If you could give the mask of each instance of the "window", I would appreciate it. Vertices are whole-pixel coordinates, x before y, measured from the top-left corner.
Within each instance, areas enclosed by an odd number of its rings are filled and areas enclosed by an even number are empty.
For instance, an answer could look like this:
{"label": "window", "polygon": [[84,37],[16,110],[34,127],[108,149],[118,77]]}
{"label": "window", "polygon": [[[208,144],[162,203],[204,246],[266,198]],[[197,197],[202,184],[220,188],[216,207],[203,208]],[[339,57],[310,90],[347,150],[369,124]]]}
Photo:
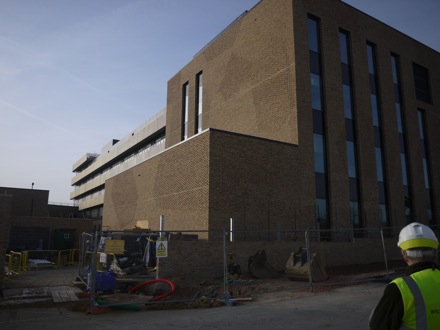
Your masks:
{"label": "window", "polygon": [[428,142],[426,136],[426,122],[424,110],[418,108],[418,120],[422,150],[422,159],[424,179],[425,189],[425,194],[427,213],[428,220],[430,225],[434,225],[436,222],[434,218],[433,209],[433,195],[431,189],[430,178],[431,176],[429,164],[429,159]]}
{"label": "window", "polygon": [[378,208],[378,213],[380,217],[382,226],[389,227],[390,225],[390,220],[388,214],[388,208],[387,191],[385,167],[385,156],[383,148],[383,135],[381,122],[382,120],[381,112],[382,110],[379,96],[377,92],[378,88],[376,50],[376,45],[368,41],[366,47],[368,62],[368,70],[370,82],[370,91],[371,109],[374,139],[376,173],[376,177],[378,188],[379,203]]}
{"label": "window", "polygon": [[429,80],[429,70],[415,63],[413,63],[413,70],[414,78],[415,92],[417,100],[427,103],[431,103],[430,87]]}
{"label": "window", "polygon": [[316,219],[321,229],[330,229],[330,222],[328,209],[327,188],[327,172],[326,149],[325,122],[324,103],[322,89],[322,74],[321,61],[320,38],[320,28],[319,19],[315,17],[309,16],[308,21],[309,52],[310,66],[310,81],[311,101],[313,117],[314,157],[315,181],[315,201],[316,209],[315,211]]}
{"label": "window", "polygon": [[196,91],[196,114],[195,119],[196,117],[195,132],[196,134],[201,132],[202,130],[202,122],[203,102],[203,72],[200,72],[196,77],[197,90]]}
{"label": "window", "polygon": [[186,82],[183,86],[182,93],[183,97],[182,120],[182,140],[186,140],[188,137],[188,111],[189,103],[188,105],[189,99],[189,86]]}
{"label": "window", "polygon": [[409,161],[408,157],[406,137],[406,127],[404,119],[402,100],[400,89],[401,88],[400,83],[399,58],[397,54],[391,54],[391,63],[393,83],[395,94],[395,106],[398,132],[400,153],[400,159],[402,175],[402,182],[404,193],[404,199],[402,202],[402,207],[404,208],[404,212],[408,222],[412,220],[412,199],[410,183]]}
{"label": "window", "polygon": [[342,83],[343,110],[345,119],[347,168],[347,173],[349,180],[350,203],[346,205],[350,206],[351,223],[356,228],[361,228],[362,226],[360,198],[358,174],[358,147],[356,141],[357,130],[355,124],[355,114],[353,104],[352,73],[351,68],[350,40],[350,36],[348,32],[341,30],[339,32],[339,40],[341,67]]}

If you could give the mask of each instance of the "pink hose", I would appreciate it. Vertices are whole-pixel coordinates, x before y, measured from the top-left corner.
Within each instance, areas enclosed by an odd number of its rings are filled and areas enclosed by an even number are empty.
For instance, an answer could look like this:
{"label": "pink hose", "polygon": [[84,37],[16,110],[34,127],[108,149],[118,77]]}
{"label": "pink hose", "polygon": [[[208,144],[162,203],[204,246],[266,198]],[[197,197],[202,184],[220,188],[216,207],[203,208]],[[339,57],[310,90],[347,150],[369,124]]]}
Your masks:
{"label": "pink hose", "polygon": [[175,285],[171,281],[163,279],[153,279],[155,280],[151,280],[144,282],[143,282],[129,289],[128,293],[134,293],[139,289],[147,285],[160,282],[165,283],[170,286],[171,290],[171,291],[161,295],[153,297],[150,301],[158,301],[163,299],[175,292]]}

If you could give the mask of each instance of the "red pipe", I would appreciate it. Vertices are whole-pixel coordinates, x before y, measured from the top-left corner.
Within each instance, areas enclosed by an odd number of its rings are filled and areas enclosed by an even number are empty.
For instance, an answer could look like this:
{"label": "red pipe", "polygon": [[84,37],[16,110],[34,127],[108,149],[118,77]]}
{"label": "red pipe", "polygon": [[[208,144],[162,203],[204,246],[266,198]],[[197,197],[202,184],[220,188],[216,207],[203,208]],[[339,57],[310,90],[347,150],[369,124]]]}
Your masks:
{"label": "red pipe", "polygon": [[165,283],[170,286],[171,290],[171,291],[161,295],[153,297],[150,301],[158,301],[163,299],[175,292],[175,287],[174,283],[168,280],[162,279],[153,279],[155,280],[151,280],[144,282],[138,284],[128,290],[129,293],[134,293],[139,289],[147,285],[148,285],[159,282]]}

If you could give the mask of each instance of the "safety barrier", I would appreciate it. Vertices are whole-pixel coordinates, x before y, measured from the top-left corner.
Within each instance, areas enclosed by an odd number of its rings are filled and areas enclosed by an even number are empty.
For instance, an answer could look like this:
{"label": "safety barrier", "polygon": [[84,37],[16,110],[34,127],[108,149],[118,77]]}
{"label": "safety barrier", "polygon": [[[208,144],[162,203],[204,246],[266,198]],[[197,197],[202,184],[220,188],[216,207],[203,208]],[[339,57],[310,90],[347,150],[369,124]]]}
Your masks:
{"label": "safety barrier", "polygon": [[11,251],[9,254],[6,254],[6,265],[7,269],[5,271],[5,275],[10,278],[10,277],[14,276],[19,275],[22,270],[22,254],[18,252]]}
{"label": "safety barrier", "polygon": [[[208,303],[219,302],[231,305],[236,304],[231,298],[228,287],[231,279],[228,270],[228,260],[226,248],[226,231],[222,230],[214,231],[178,231],[171,233],[160,231],[154,232],[144,231],[113,231],[97,232],[93,235],[83,233],[79,258],[79,276],[86,284],[89,295],[89,313],[99,313],[110,308],[125,308],[138,310],[143,306],[168,303]],[[176,288],[184,283],[194,290],[191,294],[180,292]],[[179,248],[182,244],[186,246],[186,250],[190,254],[180,255]],[[208,235],[214,239],[211,243],[204,240],[200,241],[199,237]],[[187,266],[188,258],[192,259],[192,267]],[[203,248],[198,250],[199,244],[203,244]]]}
{"label": "safety barrier", "polygon": [[38,269],[50,267],[55,268],[60,268],[66,266],[77,264],[78,258],[78,249],[68,249],[66,250],[28,250],[20,252],[16,252],[12,251],[7,254],[6,255],[5,263],[7,268],[6,273],[7,276],[11,276],[18,275],[23,272]]}
{"label": "safety barrier", "polygon": [[78,251],[75,249],[70,249],[66,250],[30,250],[22,252],[22,266],[23,270],[28,271],[32,269],[37,269],[51,267],[58,268],[69,265],[74,265]]}

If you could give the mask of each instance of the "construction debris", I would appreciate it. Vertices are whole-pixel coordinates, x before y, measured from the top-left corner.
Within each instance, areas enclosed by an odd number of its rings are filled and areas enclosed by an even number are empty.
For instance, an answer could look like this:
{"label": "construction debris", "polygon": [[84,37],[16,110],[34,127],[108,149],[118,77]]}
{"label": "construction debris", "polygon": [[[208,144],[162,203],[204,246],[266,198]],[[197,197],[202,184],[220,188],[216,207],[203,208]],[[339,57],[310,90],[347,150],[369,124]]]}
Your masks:
{"label": "construction debris", "polygon": [[286,263],[286,268],[285,272],[289,279],[294,280],[301,280],[306,281],[311,279],[314,282],[318,282],[327,280],[328,278],[325,268],[321,266],[317,257],[317,253],[312,253],[310,256],[310,265],[308,261],[307,250],[308,249],[301,248],[296,252],[292,252],[289,258]]}
{"label": "construction debris", "polygon": [[248,271],[250,275],[256,278],[276,278],[280,277],[280,273],[276,271],[274,267],[270,265],[267,259],[266,254],[264,250],[260,250],[253,256],[249,257],[248,262]]}

